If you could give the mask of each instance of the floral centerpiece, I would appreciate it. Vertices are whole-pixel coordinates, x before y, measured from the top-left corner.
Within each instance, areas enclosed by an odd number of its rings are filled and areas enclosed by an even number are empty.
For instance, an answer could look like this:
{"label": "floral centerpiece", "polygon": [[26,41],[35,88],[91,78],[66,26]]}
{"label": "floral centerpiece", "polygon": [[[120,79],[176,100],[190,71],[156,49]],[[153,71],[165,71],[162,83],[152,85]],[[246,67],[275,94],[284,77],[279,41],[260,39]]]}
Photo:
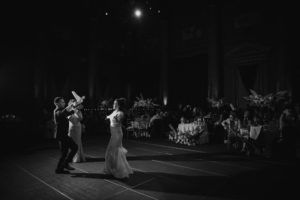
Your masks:
{"label": "floral centerpiece", "polygon": [[202,122],[194,121],[196,122],[186,124],[182,123],[178,125],[177,132],[175,129],[171,128],[171,130],[169,134],[169,140],[174,142],[177,143],[186,145],[191,146],[195,146],[195,145],[207,143],[209,141],[204,141],[202,137],[204,136],[205,137],[207,133],[205,123],[200,123]]}
{"label": "floral centerpiece", "polygon": [[135,100],[132,108],[131,111],[134,116],[140,116],[146,114],[153,115],[155,111],[159,106],[159,105],[154,103],[152,99],[149,98],[145,99],[144,98],[142,94],[141,93],[140,97],[136,97],[136,102]]}
{"label": "floral centerpiece", "polygon": [[279,104],[289,100],[289,97],[290,95],[288,91],[280,91],[274,94],[272,93],[270,93],[264,96],[259,94],[253,90],[251,88],[250,90],[250,94],[248,97],[244,97],[245,100],[249,102],[249,104],[253,106],[264,107],[271,107],[276,105],[274,104]]}
{"label": "floral centerpiece", "polygon": [[255,90],[250,90],[250,94],[251,93],[248,97],[244,97],[245,100],[248,101],[249,106],[253,107],[262,108],[266,108],[269,110],[273,110],[276,115],[280,115],[281,112],[284,108],[284,106],[291,103],[291,93],[287,91],[280,91],[275,93],[271,93],[266,95],[261,95],[254,91]]}
{"label": "floral centerpiece", "polygon": [[220,99],[214,100],[216,99],[211,98],[207,98],[208,103],[209,103],[212,108],[219,108],[223,106],[224,104],[224,102],[222,98]]}
{"label": "floral centerpiece", "polygon": [[245,100],[248,101],[249,105],[252,106],[262,107],[269,106],[272,102],[273,98],[274,100],[274,95],[271,93],[264,96],[259,94],[253,90],[251,88],[250,91],[250,95],[248,97],[244,97]]}
{"label": "floral centerpiece", "polygon": [[131,119],[130,124],[127,130],[131,131],[133,136],[137,138],[140,137],[145,137],[149,138],[150,136],[149,132],[150,122],[151,117],[153,116],[155,112],[159,107],[159,105],[155,104],[152,99],[149,98],[145,99],[141,94],[140,97],[136,97],[136,100],[133,105],[129,112],[130,112]]}

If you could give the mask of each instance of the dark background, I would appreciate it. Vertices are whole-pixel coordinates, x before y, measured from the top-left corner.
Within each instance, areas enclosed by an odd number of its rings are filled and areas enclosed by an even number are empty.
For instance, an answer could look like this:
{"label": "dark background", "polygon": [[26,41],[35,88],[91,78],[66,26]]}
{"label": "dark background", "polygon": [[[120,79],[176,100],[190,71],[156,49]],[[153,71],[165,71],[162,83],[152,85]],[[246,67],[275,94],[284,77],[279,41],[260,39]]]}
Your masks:
{"label": "dark background", "polygon": [[[63,96],[67,99],[72,97],[70,91],[73,90],[87,97],[85,107],[95,108],[100,100],[124,96],[131,103],[142,93],[145,97],[154,98],[158,103],[163,104],[163,97],[167,95],[169,107],[180,103],[204,106],[207,97],[224,97],[238,105],[243,105],[241,97],[248,94],[248,90],[253,88],[260,93],[265,94],[281,90],[291,90],[296,101],[300,100],[297,88],[299,83],[298,48],[298,13],[296,4],[286,1],[273,2],[261,1],[243,1],[239,0],[219,1],[208,0],[204,1],[109,0],[63,1],[53,1],[13,1],[1,2],[1,48],[0,73],[1,115],[14,114],[24,120],[34,120],[43,114],[43,109],[51,113],[54,107],[52,101],[55,96]],[[136,19],[133,15],[133,11],[137,6],[143,10],[142,19]]]}

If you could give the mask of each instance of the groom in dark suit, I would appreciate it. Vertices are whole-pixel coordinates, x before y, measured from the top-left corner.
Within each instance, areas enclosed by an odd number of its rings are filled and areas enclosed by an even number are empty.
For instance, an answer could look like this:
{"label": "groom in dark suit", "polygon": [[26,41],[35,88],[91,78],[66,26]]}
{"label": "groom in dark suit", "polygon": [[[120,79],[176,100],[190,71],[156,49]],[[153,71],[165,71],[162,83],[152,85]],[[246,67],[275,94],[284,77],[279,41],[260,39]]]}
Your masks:
{"label": "groom in dark suit", "polygon": [[[68,136],[68,132],[69,122],[67,118],[68,116],[73,114],[75,112],[70,110],[73,105],[71,103],[69,106],[65,107],[65,102],[63,98],[61,97],[57,97],[54,99],[54,103],[56,107],[54,111],[54,121],[56,125],[56,131],[55,138],[58,140],[60,148],[61,154],[57,167],[55,171],[56,173],[61,174],[69,173],[70,172],[66,170],[75,170],[69,164],[72,160],[78,149],[78,147],[76,143]],[[70,148],[70,153],[69,151]]]}

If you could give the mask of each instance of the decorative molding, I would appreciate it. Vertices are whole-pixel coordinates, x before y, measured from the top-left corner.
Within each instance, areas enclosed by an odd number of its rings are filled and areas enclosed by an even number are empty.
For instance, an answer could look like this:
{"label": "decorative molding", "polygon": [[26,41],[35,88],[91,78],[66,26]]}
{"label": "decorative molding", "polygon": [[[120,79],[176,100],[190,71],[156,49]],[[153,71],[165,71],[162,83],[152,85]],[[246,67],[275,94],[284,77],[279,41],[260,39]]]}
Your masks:
{"label": "decorative molding", "polygon": [[235,63],[235,64],[242,65],[256,64],[265,62],[267,60],[269,51],[270,51],[270,47],[264,46],[259,44],[245,43],[240,45],[239,45],[230,49],[225,52],[225,59],[228,59]]}

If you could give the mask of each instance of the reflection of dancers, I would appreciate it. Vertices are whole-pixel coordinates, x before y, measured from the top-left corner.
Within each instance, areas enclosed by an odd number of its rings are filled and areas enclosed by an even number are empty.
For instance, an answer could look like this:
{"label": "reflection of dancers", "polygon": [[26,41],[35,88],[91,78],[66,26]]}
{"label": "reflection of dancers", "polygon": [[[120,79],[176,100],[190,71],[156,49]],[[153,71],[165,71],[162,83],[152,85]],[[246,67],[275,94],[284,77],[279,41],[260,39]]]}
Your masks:
{"label": "reflection of dancers", "polygon": [[[82,127],[81,122],[83,118],[82,112],[80,110],[83,108],[82,103],[74,108],[74,113],[68,117],[69,121],[69,132],[68,134],[74,141],[78,146],[78,150],[73,159],[73,162],[83,162],[85,161],[85,157],[83,152],[82,139],[81,140],[82,134]],[[68,104],[73,104],[77,101],[75,99],[71,99]]]}
{"label": "reflection of dancers", "polygon": [[[72,160],[77,151],[78,147],[77,146],[74,142],[68,135],[68,127],[69,123],[67,117],[68,116],[74,113],[74,111],[70,111],[70,110],[73,105],[74,104],[71,104],[65,108],[65,102],[63,98],[61,97],[57,97],[54,99],[54,103],[56,107],[54,111],[54,121],[56,125],[56,133],[55,137],[58,141],[60,146],[61,154],[61,156],[57,165],[57,167],[55,171],[57,173],[68,173],[68,171],[63,170],[66,169],[70,170],[74,169],[69,164]],[[69,153],[69,149],[71,150]]]}
{"label": "reflection of dancers", "polygon": [[105,157],[104,173],[108,174],[112,174],[114,177],[119,178],[126,178],[130,177],[128,176],[134,172],[127,161],[126,156],[127,151],[122,145],[123,134],[122,129],[122,121],[124,118],[124,114],[123,110],[125,103],[125,99],[121,98],[122,99],[116,99],[114,102],[113,108],[114,110],[111,115],[107,116],[107,119],[111,120],[110,121],[110,127],[111,137],[108,145],[106,150]]}

